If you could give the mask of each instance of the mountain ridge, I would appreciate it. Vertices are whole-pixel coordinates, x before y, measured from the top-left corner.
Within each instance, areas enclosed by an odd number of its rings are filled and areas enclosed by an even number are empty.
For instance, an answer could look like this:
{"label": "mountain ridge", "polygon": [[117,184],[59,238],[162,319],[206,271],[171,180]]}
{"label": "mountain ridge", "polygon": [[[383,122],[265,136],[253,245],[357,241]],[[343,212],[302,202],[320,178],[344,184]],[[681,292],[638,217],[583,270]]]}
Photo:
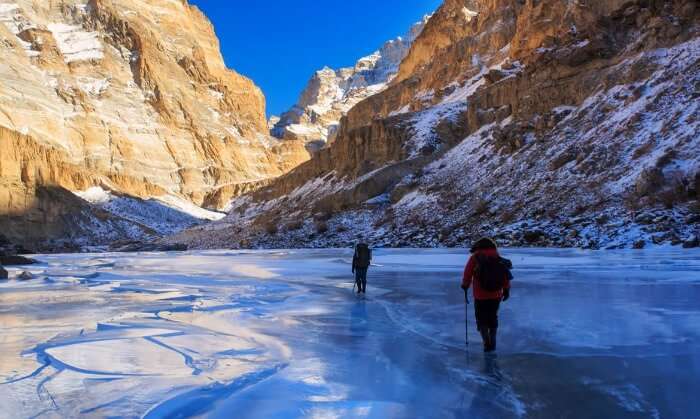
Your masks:
{"label": "mountain ridge", "polygon": [[698,66],[698,7],[691,1],[574,2],[495,0],[446,0],[428,23],[402,63],[399,75],[385,90],[358,103],[342,119],[336,140],[310,160],[261,190],[236,199],[227,218],[209,227],[196,228],[173,238],[197,247],[305,247],[344,246],[363,238],[378,246],[462,246],[481,235],[495,236],[502,244],[569,247],[642,247],[648,244],[692,245],[698,242],[697,187],[700,174],[697,109],[700,84]]}
{"label": "mountain ridge", "polygon": [[353,67],[346,67],[335,70],[327,66],[315,72],[300,95],[298,102],[289,110],[276,119],[270,132],[277,138],[305,141],[310,149],[316,151],[333,141],[339,121],[352,107],[361,101],[385,89],[398,72],[399,65],[408,52],[413,42],[430,18],[427,14],[420,21],[413,24],[405,35],[385,42],[382,47],[370,55],[360,58]]}

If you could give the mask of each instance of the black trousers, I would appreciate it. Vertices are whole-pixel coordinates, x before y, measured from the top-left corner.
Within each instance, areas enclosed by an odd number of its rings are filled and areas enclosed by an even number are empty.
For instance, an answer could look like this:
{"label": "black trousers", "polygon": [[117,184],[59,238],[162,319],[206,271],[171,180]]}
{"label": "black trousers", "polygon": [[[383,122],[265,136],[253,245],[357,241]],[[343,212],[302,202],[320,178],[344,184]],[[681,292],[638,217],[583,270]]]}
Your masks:
{"label": "black trousers", "polygon": [[478,330],[482,330],[482,328],[491,329],[498,329],[498,313],[501,300],[499,299],[494,299],[492,300],[475,300],[474,305],[476,321]]}
{"label": "black trousers", "polygon": [[368,267],[362,268],[357,267],[359,268],[355,268],[355,277],[358,287],[361,291],[365,291],[366,289]]}

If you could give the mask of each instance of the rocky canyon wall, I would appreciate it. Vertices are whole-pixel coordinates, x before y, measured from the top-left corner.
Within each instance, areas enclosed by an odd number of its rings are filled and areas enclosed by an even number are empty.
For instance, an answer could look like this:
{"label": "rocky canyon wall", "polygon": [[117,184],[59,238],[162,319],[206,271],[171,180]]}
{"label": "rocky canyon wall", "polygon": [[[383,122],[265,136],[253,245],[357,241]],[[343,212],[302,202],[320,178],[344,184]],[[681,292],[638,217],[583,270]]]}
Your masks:
{"label": "rocky canyon wall", "polygon": [[236,246],[344,246],[363,238],[379,246],[463,246],[480,235],[494,236],[504,244],[519,245],[599,247],[642,247],[649,244],[697,244],[700,205],[697,200],[700,171],[700,123],[697,119],[700,93],[700,7],[691,0],[653,1],[446,0],[416,39],[393,81],[381,92],[358,103],[342,118],[335,142],[306,163],[261,190],[235,200],[230,215],[215,226],[190,230],[177,238],[201,247]]}
{"label": "rocky canyon wall", "polygon": [[[0,217],[21,220],[23,212],[32,213],[40,189],[48,186],[75,192],[95,187],[143,199],[167,196],[222,210],[232,197],[282,174],[309,158],[302,142],[277,140],[269,136],[265,116],[265,99],[259,88],[250,80],[225,67],[213,27],[205,16],[184,0],[58,0],[54,1],[0,0],[0,158]],[[66,224],[57,217],[42,218],[49,223]],[[10,234],[21,240],[22,229],[13,229]],[[24,236],[48,230],[41,228],[24,232]]]}

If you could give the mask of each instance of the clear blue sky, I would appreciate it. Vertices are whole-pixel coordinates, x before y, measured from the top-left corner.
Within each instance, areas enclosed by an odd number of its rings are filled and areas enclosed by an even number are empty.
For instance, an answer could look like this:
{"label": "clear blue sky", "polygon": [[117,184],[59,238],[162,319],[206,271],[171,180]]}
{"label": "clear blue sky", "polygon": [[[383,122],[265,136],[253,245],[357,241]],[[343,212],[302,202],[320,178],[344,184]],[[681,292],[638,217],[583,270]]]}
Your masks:
{"label": "clear blue sky", "polygon": [[268,115],[279,114],[295,103],[299,94],[314,71],[327,65],[333,68],[353,65],[357,59],[373,52],[386,41],[402,34],[425,14],[434,12],[443,0],[324,0],[268,1],[250,0],[189,0],[204,11],[213,22],[221,42],[223,54],[228,66],[249,77],[263,89],[267,99]]}

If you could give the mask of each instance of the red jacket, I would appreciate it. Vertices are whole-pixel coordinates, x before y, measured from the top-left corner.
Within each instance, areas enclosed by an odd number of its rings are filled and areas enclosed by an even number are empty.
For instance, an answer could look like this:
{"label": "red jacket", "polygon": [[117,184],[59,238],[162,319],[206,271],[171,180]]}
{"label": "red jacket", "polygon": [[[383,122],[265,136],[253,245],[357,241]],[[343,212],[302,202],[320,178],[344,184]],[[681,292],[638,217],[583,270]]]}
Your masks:
{"label": "red jacket", "polygon": [[[498,257],[499,255],[496,249],[482,249],[484,250],[479,250],[471,256],[465,268],[461,286],[468,289],[474,283],[473,291],[474,299],[479,300],[486,300],[497,299],[499,300],[503,298],[503,290],[495,291],[486,291],[481,288],[478,280],[474,280],[474,270],[476,266],[476,262],[475,255],[482,255],[492,257]],[[506,277],[504,289],[510,289],[510,281]]]}

